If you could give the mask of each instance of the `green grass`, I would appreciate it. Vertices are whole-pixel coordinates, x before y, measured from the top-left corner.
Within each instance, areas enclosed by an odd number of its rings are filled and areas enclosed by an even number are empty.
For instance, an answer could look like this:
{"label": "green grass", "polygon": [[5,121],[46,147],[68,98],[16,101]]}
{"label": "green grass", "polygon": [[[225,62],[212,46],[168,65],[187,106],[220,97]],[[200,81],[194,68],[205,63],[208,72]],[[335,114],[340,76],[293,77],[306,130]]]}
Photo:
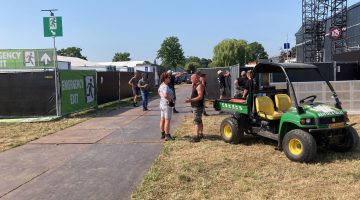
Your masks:
{"label": "green grass", "polygon": [[[189,142],[189,131],[193,130],[192,117],[185,117],[182,124],[173,134],[178,138],[173,142],[167,142],[159,156],[153,164],[137,189],[132,195],[132,199],[358,199],[360,195],[360,152],[359,147],[355,152],[339,153],[323,149],[318,151],[315,163],[305,164],[290,161],[283,152],[275,150],[276,143],[265,139],[250,137],[238,145],[225,144],[219,136],[220,123],[227,116],[211,116],[203,118],[205,139],[199,143],[193,144]],[[360,122],[360,116],[351,116],[352,122]],[[355,127],[360,133],[360,125]]]}

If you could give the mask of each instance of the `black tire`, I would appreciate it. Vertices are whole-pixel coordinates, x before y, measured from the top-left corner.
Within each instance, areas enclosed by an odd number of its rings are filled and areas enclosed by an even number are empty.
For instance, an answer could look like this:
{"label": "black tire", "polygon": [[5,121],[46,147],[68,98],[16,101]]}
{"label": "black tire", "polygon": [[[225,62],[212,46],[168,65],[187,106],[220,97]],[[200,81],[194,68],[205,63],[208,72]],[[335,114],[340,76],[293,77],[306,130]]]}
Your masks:
{"label": "black tire", "polygon": [[282,147],[286,156],[291,160],[293,161],[300,162],[308,162],[314,159],[315,155],[316,157],[317,147],[316,142],[313,136],[307,132],[300,129],[295,129],[288,132],[283,139],[282,143]]}
{"label": "black tire", "polygon": [[243,132],[241,131],[237,121],[235,118],[230,117],[223,120],[221,124],[220,129],[221,136],[224,141],[228,143],[238,144],[243,135]]}
{"label": "black tire", "polygon": [[337,144],[333,144],[329,147],[333,150],[339,152],[346,152],[351,151],[357,148],[359,143],[359,136],[357,132],[353,127],[349,127],[347,130],[347,132],[343,140]]}

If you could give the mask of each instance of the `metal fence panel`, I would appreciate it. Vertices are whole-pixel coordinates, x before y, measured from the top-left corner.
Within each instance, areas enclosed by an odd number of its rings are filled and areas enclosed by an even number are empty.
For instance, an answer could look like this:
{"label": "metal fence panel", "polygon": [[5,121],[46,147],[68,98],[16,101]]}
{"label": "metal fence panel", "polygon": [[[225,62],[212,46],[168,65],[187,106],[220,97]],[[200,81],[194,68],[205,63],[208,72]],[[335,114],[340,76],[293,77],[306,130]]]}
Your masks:
{"label": "metal fence panel", "polygon": [[[222,67],[220,68],[201,68],[199,69],[201,72],[206,74],[206,77],[207,87],[209,95],[207,98],[212,99],[218,99],[220,95],[219,86],[217,78],[218,77],[217,72],[219,70],[225,71],[229,71],[231,69],[228,67]],[[230,98],[231,88],[231,78],[227,78],[226,81],[226,97]]]}
{"label": "metal fence panel", "polygon": [[[360,81],[357,80],[353,81],[332,81],[330,82],[338,95],[338,97],[342,103],[342,107],[350,113],[360,113]],[[297,99],[299,100],[306,97],[310,95],[317,95],[317,101],[333,105],[335,101],[332,98],[331,93],[329,88],[325,82],[294,82],[293,84]],[[274,86],[283,88],[286,87],[286,83],[282,82],[283,83],[272,83]]]}

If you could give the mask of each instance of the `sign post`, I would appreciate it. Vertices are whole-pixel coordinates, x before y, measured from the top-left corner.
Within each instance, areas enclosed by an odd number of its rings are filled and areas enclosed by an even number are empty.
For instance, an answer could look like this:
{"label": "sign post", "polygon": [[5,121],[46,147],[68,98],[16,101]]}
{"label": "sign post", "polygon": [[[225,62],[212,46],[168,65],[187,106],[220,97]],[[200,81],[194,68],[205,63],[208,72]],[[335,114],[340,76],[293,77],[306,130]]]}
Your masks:
{"label": "sign post", "polygon": [[61,104],[59,96],[59,76],[57,58],[56,46],[55,37],[59,37],[63,36],[62,25],[62,19],[63,18],[54,16],[54,15],[53,11],[57,11],[57,9],[52,9],[48,10],[40,10],[43,11],[49,11],[50,13],[50,17],[44,17],[43,20],[44,33],[44,37],[52,37],[53,39],[54,50],[55,60],[55,82],[56,102],[56,108],[57,116],[61,116],[61,108],[60,106]]}

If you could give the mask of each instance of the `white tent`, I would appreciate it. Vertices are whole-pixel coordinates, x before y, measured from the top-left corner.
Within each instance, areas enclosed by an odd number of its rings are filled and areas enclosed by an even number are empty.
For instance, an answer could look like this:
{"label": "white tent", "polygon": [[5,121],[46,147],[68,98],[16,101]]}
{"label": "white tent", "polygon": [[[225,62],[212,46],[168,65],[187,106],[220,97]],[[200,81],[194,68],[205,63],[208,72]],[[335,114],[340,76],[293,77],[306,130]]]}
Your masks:
{"label": "white tent", "polygon": [[142,65],[149,64],[145,61],[122,61],[120,62],[98,62],[98,64],[107,66],[111,66],[124,67],[124,66],[127,67],[134,67],[138,65]]}
{"label": "white tent", "polygon": [[70,62],[71,63],[71,67],[104,67],[107,65],[102,65],[98,63],[89,61],[75,57],[60,56],[58,55],[57,57],[58,61],[66,62]]}

